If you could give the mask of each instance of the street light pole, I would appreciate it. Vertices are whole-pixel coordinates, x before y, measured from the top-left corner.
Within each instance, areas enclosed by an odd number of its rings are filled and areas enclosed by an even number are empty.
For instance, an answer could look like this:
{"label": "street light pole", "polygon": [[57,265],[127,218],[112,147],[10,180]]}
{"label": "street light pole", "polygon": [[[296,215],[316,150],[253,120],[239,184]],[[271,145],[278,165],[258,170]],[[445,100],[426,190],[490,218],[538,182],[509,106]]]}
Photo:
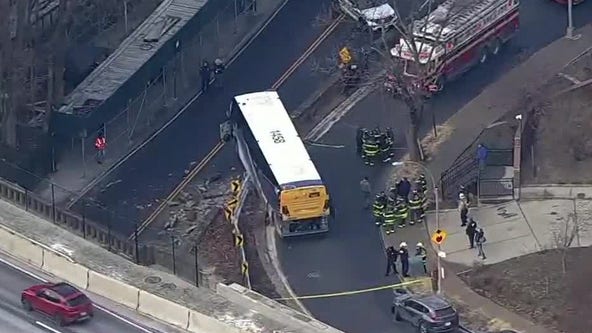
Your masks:
{"label": "street light pole", "polygon": [[[426,166],[418,162],[409,160],[404,162],[396,161],[391,164],[394,166],[402,166],[407,163],[419,166],[427,174],[431,181],[434,194],[436,217],[436,224],[437,230],[440,230],[440,221],[439,214],[440,216],[439,205],[439,189],[432,173]],[[441,261],[441,257],[445,254],[441,251],[441,247],[442,246],[438,245],[437,262],[438,277],[437,284],[437,294],[441,294],[442,291],[441,287],[443,275],[443,270]]]}
{"label": "street light pole", "polygon": [[582,36],[578,34],[574,36],[573,31],[574,33],[573,18],[572,12],[573,10],[573,0],[568,0],[568,6],[567,4],[568,14],[568,25],[566,31],[566,37],[567,39],[576,40],[580,38]]}

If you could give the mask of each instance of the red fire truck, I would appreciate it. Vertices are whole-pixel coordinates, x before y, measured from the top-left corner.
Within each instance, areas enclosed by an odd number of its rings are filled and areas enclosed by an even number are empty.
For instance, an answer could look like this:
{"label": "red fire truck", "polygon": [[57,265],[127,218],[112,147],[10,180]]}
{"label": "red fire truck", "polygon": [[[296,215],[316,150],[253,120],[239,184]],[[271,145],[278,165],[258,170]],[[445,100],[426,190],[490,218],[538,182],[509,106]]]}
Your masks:
{"label": "red fire truck", "polygon": [[[426,16],[413,22],[413,41],[401,38],[399,42],[391,51],[391,56],[401,58],[404,62],[404,68],[403,75],[417,79],[415,86],[424,88],[433,93],[443,89],[445,82],[452,80],[467,71],[475,65],[485,63],[490,56],[494,56],[498,54],[503,44],[511,38],[517,31],[519,27],[519,0],[447,0]],[[411,47],[411,42],[415,42],[415,53]]]}

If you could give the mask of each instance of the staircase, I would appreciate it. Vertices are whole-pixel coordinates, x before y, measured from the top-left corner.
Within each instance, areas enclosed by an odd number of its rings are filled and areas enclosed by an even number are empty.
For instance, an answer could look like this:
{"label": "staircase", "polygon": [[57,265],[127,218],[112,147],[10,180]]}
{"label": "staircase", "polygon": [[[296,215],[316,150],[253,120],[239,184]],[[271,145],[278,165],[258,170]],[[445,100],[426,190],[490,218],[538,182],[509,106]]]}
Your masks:
{"label": "staircase", "polygon": [[475,196],[479,202],[485,202],[490,203],[507,201],[513,199],[513,190],[514,186],[513,181],[514,174],[513,165],[513,151],[510,149],[498,149],[490,151],[485,168],[480,171],[477,160],[471,155],[462,156],[448,169],[441,174],[440,181],[440,185],[443,201],[456,202],[458,198],[460,187],[464,186],[467,191]]}

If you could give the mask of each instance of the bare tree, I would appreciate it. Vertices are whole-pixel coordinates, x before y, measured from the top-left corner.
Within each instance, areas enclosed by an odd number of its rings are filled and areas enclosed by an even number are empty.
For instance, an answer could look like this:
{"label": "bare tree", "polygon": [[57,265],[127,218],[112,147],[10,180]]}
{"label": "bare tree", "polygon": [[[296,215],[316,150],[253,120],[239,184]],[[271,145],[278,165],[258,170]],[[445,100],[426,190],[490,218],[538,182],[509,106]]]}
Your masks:
{"label": "bare tree", "polygon": [[10,2],[7,0],[2,0],[0,3],[1,26],[0,31],[0,102],[2,125],[2,142],[10,147],[17,147],[17,127],[19,106],[20,108],[24,94],[22,88],[24,84],[26,68],[25,67],[27,53],[25,50],[26,43],[25,30],[28,25],[26,14],[26,8],[27,2],[23,1]]}
{"label": "bare tree", "polygon": [[565,275],[567,271],[567,264],[566,259],[568,250],[579,235],[580,230],[576,216],[572,213],[565,218],[559,217],[555,226],[552,231],[552,236],[555,248],[561,252],[561,258],[562,270]]}
{"label": "bare tree", "polygon": [[[437,0],[428,0],[422,3],[421,1],[413,3],[408,15],[402,15],[396,0],[392,0],[392,6],[398,18],[394,25],[399,40],[394,49],[400,53],[404,51],[413,58],[412,62],[406,60],[401,57],[396,57],[391,54],[392,44],[388,41],[383,30],[382,35],[382,47],[376,50],[388,61],[385,61],[388,73],[397,73],[395,76],[398,96],[407,106],[409,113],[409,126],[406,133],[406,141],[410,159],[414,161],[419,161],[421,156],[418,134],[419,125],[425,105],[425,100],[431,95],[430,91],[425,83],[438,74],[442,66],[442,62],[433,60],[434,56],[442,54],[446,49],[440,38],[446,27],[450,22],[462,9],[468,5],[460,2],[467,0],[446,1],[439,7]],[[435,31],[430,31],[432,37],[429,41],[421,35],[429,30],[433,30],[434,26],[438,26]],[[415,75],[412,77],[401,74],[405,71],[407,65],[407,70],[412,68]],[[429,88],[435,89],[431,83]]]}

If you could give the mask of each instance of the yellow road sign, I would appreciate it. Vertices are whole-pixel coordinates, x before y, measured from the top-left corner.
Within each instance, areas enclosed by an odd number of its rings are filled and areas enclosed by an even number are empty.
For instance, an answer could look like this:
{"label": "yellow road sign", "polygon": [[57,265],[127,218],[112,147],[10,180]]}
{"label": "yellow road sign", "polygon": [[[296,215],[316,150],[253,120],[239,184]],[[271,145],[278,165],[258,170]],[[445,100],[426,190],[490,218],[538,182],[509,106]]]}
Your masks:
{"label": "yellow road sign", "polygon": [[234,212],[238,204],[238,199],[236,198],[232,198],[226,203],[226,207],[230,209]]}
{"label": "yellow road sign", "polygon": [[235,197],[239,195],[241,190],[241,181],[237,179],[236,179],[232,181],[230,185],[231,187],[231,191],[233,196],[235,196]]}
{"label": "yellow road sign", "polygon": [[443,230],[439,229],[435,232],[433,233],[431,238],[434,243],[438,245],[441,245],[444,241],[446,239],[447,233]]}
{"label": "yellow road sign", "polygon": [[232,222],[231,221],[234,215],[234,211],[231,209],[227,207],[225,207],[224,210],[225,217],[228,222]]}
{"label": "yellow road sign", "polygon": [[242,234],[235,234],[234,236],[235,242],[235,246],[240,247],[242,247],[244,243],[244,238]]}
{"label": "yellow road sign", "polygon": [[241,267],[241,271],[243,275],[247,275],[248,273],[248,264],[246,261],[242,263]]}
{"label": "yellow road sign", "polygon": [[343,47],[339,52],[340,60],[341,58],[342,63],[347,64],[351,62],[352,58],[349,50],[347,47]]}

